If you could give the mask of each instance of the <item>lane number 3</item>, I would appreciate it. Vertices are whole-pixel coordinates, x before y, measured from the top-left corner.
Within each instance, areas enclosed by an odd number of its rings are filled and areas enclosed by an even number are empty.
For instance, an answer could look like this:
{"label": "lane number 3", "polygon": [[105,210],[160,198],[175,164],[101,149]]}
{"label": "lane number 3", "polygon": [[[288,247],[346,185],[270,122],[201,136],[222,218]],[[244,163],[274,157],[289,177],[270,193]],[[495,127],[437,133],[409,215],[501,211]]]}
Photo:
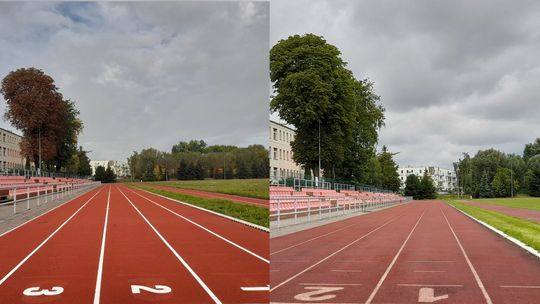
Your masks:
{"label": "lane number 3", "polygon": [[163,285],[155,285],[154,288],[142,285],[131,285],[131,290],[133,294],[140,294],[142,289],[143,290],[151,293],[160,294],[170,293],[172,290],[169,286]]}
{"label": "lane number 3", "polygon": [[23,291],[23,295],[28,296],[53,296],[61,294],[64,290],[63,288],[58,286],[55,286],[50,289],[42,289],[39,287],[32,287],[28,288]]}

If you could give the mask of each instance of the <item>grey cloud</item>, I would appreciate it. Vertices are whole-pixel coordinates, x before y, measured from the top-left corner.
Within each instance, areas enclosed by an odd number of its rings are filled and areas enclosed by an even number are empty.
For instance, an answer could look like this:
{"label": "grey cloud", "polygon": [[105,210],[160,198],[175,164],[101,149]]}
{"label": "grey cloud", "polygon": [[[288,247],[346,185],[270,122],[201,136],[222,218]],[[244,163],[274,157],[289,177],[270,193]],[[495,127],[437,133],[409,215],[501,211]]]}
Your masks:
{"label": "grey cloud", "polygon": [[[8,13],[0,18],[6,22],[17,22],[16,37],[4,27],[0,30],[0,39],[7,42],[0,52],[0,74],[4,75],[15,68],[31,66],[41,68],[55,79],[62,93],[76,102],[86,127],[79,141],[86,148],[93,151],[91,158],[124,159],[133,151],[152,146],[166,151],[179,140],[204,139],[211,144],[266,144],[268,86],[269,6],[264,2],[247,3],[233,2],[99,2],[87,7],[64,7],[78,4],[26,3],[5,5],[24,12],[30,21],[34,15],[48,16],[39,22],[30,22]],[[28,31],[43,31],[40,41],[29,39]],[[1,12],[5,4],[0,2]],[[6,107],[2,103],[0,112]]]}
{"label": "grey cloud", "polygon": [[520,1],[509,3],[505,1],[352,1],[348,0],[326,1],[293,1],[275,0],[271,7],[271,45],[290,35],[310,32],[323,36],[342,51],[344,59],[357,78],[368,78],[375,83],[374,87],[387,111],[386,127],[381,132],[380,145],[388,145],[392,151],[401,151],[397,158],[402,165],[432,163],[447,168],[464,153],[492,147],[521,155],[524,145],[540,135],[530,131],[540,129],[538,104],[540,73],[540,39],[540,4],[534,1]]}

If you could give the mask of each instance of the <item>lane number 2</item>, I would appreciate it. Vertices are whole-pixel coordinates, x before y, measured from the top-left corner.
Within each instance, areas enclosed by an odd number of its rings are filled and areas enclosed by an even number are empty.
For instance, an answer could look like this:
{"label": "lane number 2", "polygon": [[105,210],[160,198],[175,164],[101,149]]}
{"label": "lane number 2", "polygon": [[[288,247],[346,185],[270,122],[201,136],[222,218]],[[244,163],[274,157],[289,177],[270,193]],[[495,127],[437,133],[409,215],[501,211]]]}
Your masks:
{"label": "lane number 2", "polygon": [[343,290],[345,287],[333,287],[313,286],[303,288],[307,290],[313,290],[311,291],[299,294],[294,297],[296,300],[305,301],[322,301],[331,299],[337,296],[334,294],[327,294],[335,291]]}
{"label": "lane number 2", "polygon": [[23,295],[28,296],[53,296],[61,294],[64,290],[63,288],[58,286],[55,286],[50,289],[42,289],[39,287],[32,287],[28,288],[23,291]]}
{"label": "lane number 2", "polygon": [[159,294],[164,294],[169,293],[173,290],[168,286],[164,285],[155,285],[154,287],[150,287],[142,285],[131,285],[131,290],[133,294],[140,294],[141,290],[152,293]]}

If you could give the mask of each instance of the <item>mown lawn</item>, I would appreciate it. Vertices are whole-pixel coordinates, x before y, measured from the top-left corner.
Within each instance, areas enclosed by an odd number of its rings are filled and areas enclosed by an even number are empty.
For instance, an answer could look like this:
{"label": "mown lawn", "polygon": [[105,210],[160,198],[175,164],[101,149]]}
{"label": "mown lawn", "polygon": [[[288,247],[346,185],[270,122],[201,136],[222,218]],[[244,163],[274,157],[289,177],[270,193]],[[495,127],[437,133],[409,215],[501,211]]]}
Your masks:
{"label": "mown lawn", "polygon": [[269,212],[268,208],[231,202],[225,199],[203,198],[155,189],[136,184],[129,184],[129,186],[145,190],[187,203],[233,217],[268,228],[269,226]]}
{"label": "mown lawn", "polygon": [[450,204],[472,216],[479,220],[484,222],[519,240],[540,252],[540,225],[534,222],[510,216],[462,203],[451,201]]}
{"label": "mown lawn", "polygon": [[255,198],[265,199],[269,199],[269,183],[268,179],[231,179],[229,180],[210,180],[188,181],[179,181],[157,182],[155,183],[160,185],[188,189],[199,190],[236,195]]}
{"label": "mown lawn", "polygon": [[509,198],[487,199],[477,199],[473,200],[474,202],[490,204],[510,207],[515,208],[520,208],[525,209],[536,210],[540,211],[540,198],[532,197],[518,197],[516,198]]}

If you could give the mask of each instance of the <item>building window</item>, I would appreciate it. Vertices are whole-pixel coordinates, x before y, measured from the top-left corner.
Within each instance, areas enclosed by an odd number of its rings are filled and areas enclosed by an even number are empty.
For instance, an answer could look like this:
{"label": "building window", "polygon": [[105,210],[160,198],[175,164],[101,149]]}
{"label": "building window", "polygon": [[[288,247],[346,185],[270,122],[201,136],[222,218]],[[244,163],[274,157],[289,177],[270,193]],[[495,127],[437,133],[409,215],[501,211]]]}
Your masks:
{"label": "building window", "polygon": [[276,140],[277,140],[277,128],[274,128],[273,131],[273,139]]}
{"label": "building window", "polygon": [[278,148],[274,148],[274,160],[275,160],[279,159],[277,157],[277,152],[278,154],[277,149]]}

